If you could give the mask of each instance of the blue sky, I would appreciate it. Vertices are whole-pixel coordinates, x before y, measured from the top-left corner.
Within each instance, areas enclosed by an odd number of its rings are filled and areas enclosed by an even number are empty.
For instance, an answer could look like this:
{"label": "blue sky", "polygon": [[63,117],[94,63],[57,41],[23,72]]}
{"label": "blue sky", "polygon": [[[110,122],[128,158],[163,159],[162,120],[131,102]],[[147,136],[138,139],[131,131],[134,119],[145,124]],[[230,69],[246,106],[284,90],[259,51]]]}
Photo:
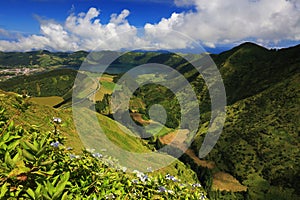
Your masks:
{"label": "blue sky", "polygon": [[92,7],[98,8],[101,12],[101,19],[104,23],[108,23],[111,13],[119,13],[124,9],[129,9],[132,15],[127,18],[131,23],[137,26],[144,26],[145,22],[152,23],[159,22],[162,17],[169,17],[174,12],[180,12],[188,10],[190,7],[181,8],[176,6],[172,0],[153,1],[149,0],[19,0],[9,0],[1,2],[0,11],[0,28],[15,31],[34,34],[39,32],[39,23],[36,16],[47,19],[54,19],[59,22],[63,23],[64,21],[72,11],[78,13],[87,11]]}
{"label": "blue sky", "polygon": [[[0,51],[26,51],[38,49],[45,49],[55,51],[91,50],[95,48],[105,49],[118,50],[126,47],[135,48],[150,46],[159,49],[177,49],[194,48],[189,39],[180,38],[174,31],[194,40],[210,51],[215,52],[226,49],[246,41],[251,41],[272,48],[278,48],[296,45],[300,43],[300,3],[296,0],[229,0],[225,1],[221,0],[8,0],[0,2]],[[116,38],[115,44],[108,40],[112,36]]]}

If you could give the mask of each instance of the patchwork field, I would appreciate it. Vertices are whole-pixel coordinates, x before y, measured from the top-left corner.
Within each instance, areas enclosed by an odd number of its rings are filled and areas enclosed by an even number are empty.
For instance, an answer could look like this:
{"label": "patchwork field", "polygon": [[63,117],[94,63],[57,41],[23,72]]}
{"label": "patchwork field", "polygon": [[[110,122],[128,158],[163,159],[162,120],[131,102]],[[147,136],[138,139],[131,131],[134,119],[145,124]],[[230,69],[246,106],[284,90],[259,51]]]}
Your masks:
{"label": "patchwork field", "polygon": [[41,105],[47,105],[52,107],[62,102],[63,102],[64,99],[62,97],[56,96],[51,96],[49,97],[32,97],[31,100],[32,101],[37,103]]}

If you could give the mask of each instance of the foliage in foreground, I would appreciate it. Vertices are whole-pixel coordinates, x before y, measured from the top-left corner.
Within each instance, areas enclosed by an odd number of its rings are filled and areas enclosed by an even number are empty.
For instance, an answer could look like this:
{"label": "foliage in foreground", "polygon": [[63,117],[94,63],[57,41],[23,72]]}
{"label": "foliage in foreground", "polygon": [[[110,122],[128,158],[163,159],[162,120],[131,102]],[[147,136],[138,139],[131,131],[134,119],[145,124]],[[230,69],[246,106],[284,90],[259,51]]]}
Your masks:
{"label": "foliage in foreground", "polygon": [[47,133],[42,133],[34,129],[26,130],[19,126],[15,126],[12,120],[6,119],[4,109],[1,109],[0,116],[0,199],[206,199],[205,192],[199,183],[189,184],[183,183],[178,179],[171,175],[154,175],[150,173],[146,174],[140,172],[130,173],[126,173],[126,168],[118,166],[117,162],[111,158],[95,152],[84,150],[81,155],[72,154],[71,147],[64,147],[64,138],[59,135],[59,125],[61,121],[59,118],[54,118],[53,123],[54,127],[54,131]]}

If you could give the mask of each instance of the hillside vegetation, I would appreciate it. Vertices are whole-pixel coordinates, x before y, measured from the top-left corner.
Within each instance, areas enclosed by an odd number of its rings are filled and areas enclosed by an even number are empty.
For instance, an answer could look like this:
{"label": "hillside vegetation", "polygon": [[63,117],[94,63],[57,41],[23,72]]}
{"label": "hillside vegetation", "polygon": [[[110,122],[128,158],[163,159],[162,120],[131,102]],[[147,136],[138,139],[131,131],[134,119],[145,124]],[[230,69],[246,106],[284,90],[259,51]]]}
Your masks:
{"label": "hillside vegetation", "polygon": [[[286,49],[270,50],[252,43],[244,43],[230,50],[217,55],[211,55],[220,71],[225,87],[227,98],[227,117],[222,135],[214,148],[205,161],[195,161],[193,155],[198,153],[205,135],[210,119],[211,100],[207,86],[203,78],[196,69],[179,55],[171,53],[145,52],[131,52],[124,54],[111,64],[111,68],[124,66],[127,70],[138,65],[148,63],[157,63],[171,66],[185,76],[194,89],[199,101],[200,117],[201,123],[197,134],[190,150],[183,155],[180,159],[194,170],[208,193],[209,198],[214,199],[300,199],[300,179],[299,175],[300,169],[300,136],[300,114],[299,110],[300,100],[300,45]],[[116,84],[122,74],[110,76],[106,75],[99,79],[100,89],[96,94],[95,98],[90,97],[89,100],[94,102],[99,121],[105,124],[106,134],[119,145],[126,149],[145,151],[155,148],[159,149],[163,145],[158,138],[163,137],[177,129],[181,118],[180,108],[177,97],[166,87],[155,84],[148,84],[136,89],[130,101],[129,111],[136,124],[144,126],[150,124],[148,111],[153,104],[162,104],[167,111],[168,117],[162,134],[146,140],[135,140],[128,137],[129,141],[126,145],[123,141],[125,134],[116,128],[109,105],[110,96],[115,86],[125,90]],[[0,83],[2,90],[17,92],[21,94],[25,92],[33,96],[59,96],[70,102],[72,91],[71,85],[76,73],[69,69],[61,69],[41,74],[14,78]],[[69,133],[79,141],[69,115],[72,110],[66,109],[60,113],[61,109],[50,109],[40,115],[39,105],[33,103],[28,107],[37,109],[26,112],[21,112],[12,108],[6,108],[6,103],[12,96],[4,93],[5,99],[1,101],[8,115],[25,126],[31,127],[30,122],[36,123],[41,130],[46,127],[35,121],[35,115],[43,117],[49,121],[55,115],[62,118],[68,128],[61,127],[62,133]],[[45,59],[50,56],[59,56],[53,60],[61,65],[69,65],[66,60],[74,58],[72,66],[76,66],[86,53],[85,52],[65,53],[38,52],[38,55],[46,53]],[[213,186],[212,180],[222,181],[217,183],[225,189],[226,176],[231,183],[238,182],[228,175],[232,175],[242,184],[243,192],[232,193],[218,190]],[[208,56],[202,55],[189,55],[195,63],[203,63],[205,69],[210,67]],[[141,81],[146,77],[153,80],[164,81],[166,76],[153,72],[152,74],[137,76],[137,82]],[[97,61],[105,61],[105,55],[110,53],[119,54],[116,52],[103,52],[91,56],[90,65]],[[12,66],[18,66],[17,62],[31,63],[25,57],[31,54],[37,54],[37,52],[15,54],[25,59],[15,62]],[[8,54],[13,57],[14,53],[1,53],[0,66],[9,59]],[[34,63],[41,66],[41,56],[35,56],[31,55]],[[176,169],[183,164],[170,166],[170,170],[175,173],[181,170]],[[9,115],[13,111],[25,117],[12,117],[16,114]],[[192,107],[192,103],[187,105],[187,115]],[[68,139],[71,135],[66,135],[65,144],[68,144]],[[197,163],[210,163],[206,167]],[[190,115],[190,122],[197,121]],[[178,95],[184,95],[184,91],[180,91]],[[38,92],[41,85],[45,88]],[[85,94],[76,98],[85,98]],[[15,100],[19,106],[21,100]],[[186,174],[180,177],[192,177]],[[27,116],[33,121],[26,121]],[[184,128],[189,129],[188,125],[183,125]],[[124,125],[130,128],[130,123]],[[51,124],[45,130],[51,128]]]}
{"label": "hillside vegetation", "polygon": [[[250,44],[244,44],[220,55],[213,56],[220,66],[220,70],[223,76],[228,99],[230,104],[227,108],[227,117],[222,135],[213,150],[209,155],[207,159],[215,162],[218,168],[224,171],[229,172],[241,181],[244,185],[248,186],[249,194],[249,199],[299,199],[299,188],[300,154],[299,150],[300,144],[299,132],[300,122],[300,114],[299,110],[300,100],[300,46],[277,51],[265,49],[256,45]],[[203,117],[203,122],[197,137],[194,142],[193,149],[198,153],[209,119],[208,117]]]}
{"label": "hillside vegetation", "polygon": [[88,52],[80,51],[72,53],[67,53],[57,52],[55,53],[44,50],[40,50],[42,51],[20,52],[0,52],[0,67],[42,67],[65,66],[79,66],[88,54]]}
{"label": "hillside vegetation", "polygon": [[[206,193],[195,178],[193,171],[186,169],[184,165],[178,161],[160,171],[153,173],[130,172],[125,168],[119,165],[118,161],[102,152],[87,149],[81,150],[83,148],[77,135],[74,131],[70,110],[58,110],[53,108],[32,103],[25,98],[13,93],[1,92],[0,97],[0,157],[1,161],[0,168],[0,199],[106,199],[138,199],[142,198],[151,199],[163,199],[167,198],[178,199],[206,199]],[[99,115],[100,123],[107,124],[107,128],[110,139],[121,136],[122,132],[113,128],[110,123],[111,119]],[[132,146],[127,145],[131,150],[150,151],[140,140],[133,141]]]}
{"label": "hillside vegetation", "polygon": [[69,69],[58,69],[56,70],[52,70],[41,73],[39,73],[29,76],[24,75],[12,78],[0,83],[0,89],[4,90],[9,91],[15,92],[19,94],[26,94],[30,96],[38,97],[59,96],[63,97],[68,91],[72,89],[77,73],[77,71]]}

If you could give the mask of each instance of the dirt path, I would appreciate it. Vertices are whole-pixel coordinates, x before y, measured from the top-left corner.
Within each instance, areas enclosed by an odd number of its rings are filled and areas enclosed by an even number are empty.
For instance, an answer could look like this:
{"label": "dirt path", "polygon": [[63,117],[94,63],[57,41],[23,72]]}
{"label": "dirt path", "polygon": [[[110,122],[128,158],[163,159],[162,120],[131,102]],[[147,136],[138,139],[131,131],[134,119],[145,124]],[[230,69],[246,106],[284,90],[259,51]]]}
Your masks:
{"label": "dirt path", "polygon": [[203,160],[199,159],[198,155],[197,157],[193,150],[189,148],[185,153],[191,158],[193,159],[195,163],[199,166],[205,167],[209,169],[212,169],[216,167],[214,162],[210,161]]}
{"label": "dirt path", "polygon": [[147,125],[150,124],[150,121],[148,121],[143,119],[141,114],[139,113],[130,113],[130,114],[134,121],[136,121],[143,125]]}
{"label": "dirt path", "polygon": [[161,143],[166,144],[171,144],[171,145],[176,147],[184,151],[188,148],[187,147],[184,142],[187,138],[189,131],[190,130],[184,129],[180,129],[163,136],[159,138]]}
{"label": "dirt path", "polygon": [[[170,144],[182,150],[186,150],[185,152],[198,166],[207,167],[208,169],[212,169],[216,168],[216,166],[214,162],[210,161],[202,160],[197,156],[196,155],[192,149],[186,147],[184,143],[187,137],[189,132],[187,129],[185,129],[181,130],[175,131],[169,134],[159,138],[160,142],[163,144]],[[228,173],[222,172],[217,172],[213,174],[213,183],[212,187],[214,190],[227,191],[237,192],[240,191],[246,191],[247,187],[242,185],[237,179]]]}

